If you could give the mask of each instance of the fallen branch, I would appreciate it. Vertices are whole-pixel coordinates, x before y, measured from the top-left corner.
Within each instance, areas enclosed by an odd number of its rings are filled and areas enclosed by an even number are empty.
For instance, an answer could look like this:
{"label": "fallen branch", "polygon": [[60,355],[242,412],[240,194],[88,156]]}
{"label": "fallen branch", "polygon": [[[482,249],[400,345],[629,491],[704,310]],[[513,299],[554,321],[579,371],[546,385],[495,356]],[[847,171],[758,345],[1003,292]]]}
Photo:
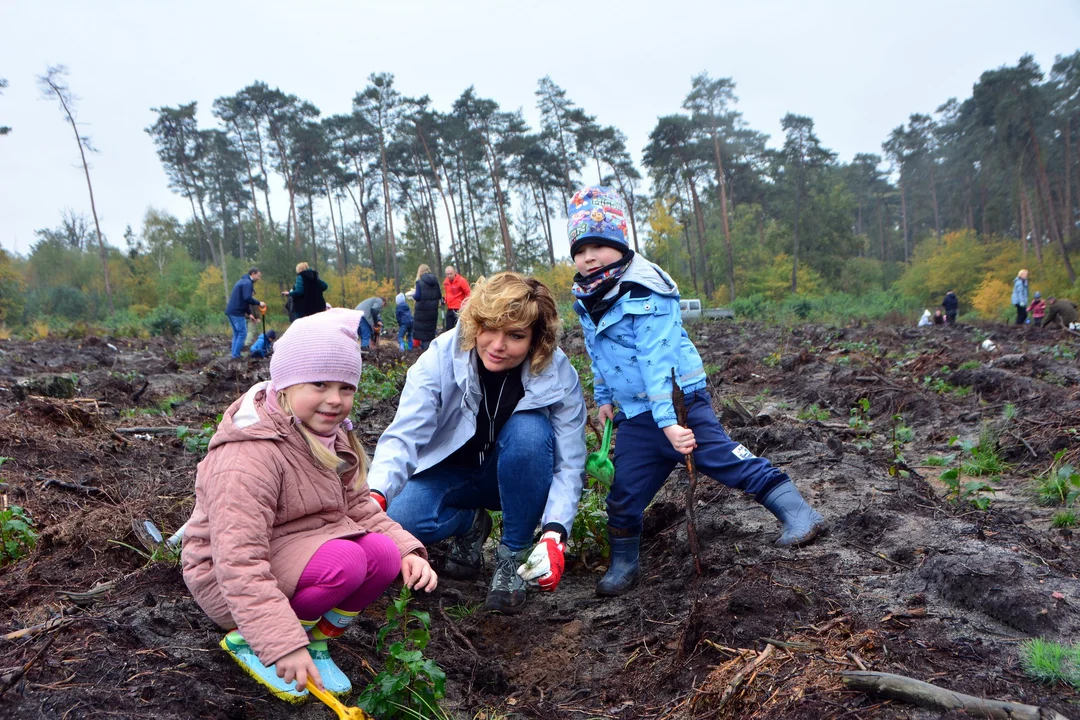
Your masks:
{"label": "fallen branch", "polygon": [[1,637],[6,640],[12,640],[34,635],[43,632],[48,632],[65,627],[75,622],[79,618],[69,617],[52,618],[45,622],[5,634]]}
{"label": "fallen branch", "polygon": [[[689,481],[685,499],[687,522],[688,541],[693,558],[696,574],[700,577],[703,573],[703,568],[700,556],[700,548],[697,535],[694,509],[695,501],[696,478],[693,452],[683,455],[689,477]],[[684,394],[677,381],[675,368],[671,368],[672,400],[676,414],[678,425],[688,429],[688,412],[686,407]]]}
{"label": "fallen branch", "polygon": [[79,483],[66,482],[56,479],[50,478],[43,483],[42,488],[55,487],[71,491],[80,492],[89,495],[98,495],[104,491],[100,488]]}
{"label": "fallen branch", "polygon": [[120,428],[116,428],[115,432],[119,434],[170,434],[175,435],[177,431],[177,427],[164,426],[166,427],[142,427]]}
{"label": "fallen branch", "polygon": [[26,672],[35,664],[39,661],[44,654],[51,646],[56,639],[56,635],[51,635],[43,646],[27,663],[0,677],[0,695],[2,695],[24,677]]}
{"label": "fallen branch", "polygon": [[1069,720],[1066,717],[1050,709],[1028,705],[984,699],[950,690],[908,677],[889,673],[849,671],[841,673],[843,683],[849,688],[904,701],[922,707],[945,711],[958,710],[975,717],[989,718],[993,720]]}

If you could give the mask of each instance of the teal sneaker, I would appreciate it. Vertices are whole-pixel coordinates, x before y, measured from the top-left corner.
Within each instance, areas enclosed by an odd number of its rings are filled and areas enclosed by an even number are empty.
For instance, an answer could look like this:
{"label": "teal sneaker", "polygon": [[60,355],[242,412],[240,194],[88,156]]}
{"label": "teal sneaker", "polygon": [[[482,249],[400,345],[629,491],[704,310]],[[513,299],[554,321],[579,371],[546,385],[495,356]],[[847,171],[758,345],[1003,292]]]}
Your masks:
{"label": "teal sneaker", "polygon": [[309,696],[308,689],[298,691],[294,683],[286,683],[276,675],[276,668],[272,665],[268,667],[263,664],[239,632],[234,631],[227,634],[219,644],[240,666],[243,670],[258,682],[270,690],[274,696],[291,703],[299,703],[305,701]]}
{"label": "teal sneaker", "polygon": [[350,680],[336,664],[329,654],[327,640],[316,640],[308,644],[308,651],[315,665],[319,672],[325,689],[330,693],[341,696],[346,695],[352,691],[352,685]]}

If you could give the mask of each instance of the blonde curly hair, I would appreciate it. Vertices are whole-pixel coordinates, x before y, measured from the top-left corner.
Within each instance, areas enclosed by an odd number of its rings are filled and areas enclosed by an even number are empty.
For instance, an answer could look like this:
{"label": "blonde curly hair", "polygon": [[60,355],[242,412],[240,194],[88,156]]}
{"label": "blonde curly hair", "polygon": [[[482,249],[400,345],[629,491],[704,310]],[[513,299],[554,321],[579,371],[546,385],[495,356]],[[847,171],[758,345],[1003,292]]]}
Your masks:
{"label": "blonde curly hair", "polygon": [[495,330],[510,327],[531,327],[533,332],[529,357],[533,374],[538,374],[549,365],[557,348],[561,330],[557,307],[553,294],[541,281],[513,272],[502,272],[474,284],[472,293],[461,309],[458,320],[460,327],[460,344],[463,350],[473,350],[478,333],[483,330]]}

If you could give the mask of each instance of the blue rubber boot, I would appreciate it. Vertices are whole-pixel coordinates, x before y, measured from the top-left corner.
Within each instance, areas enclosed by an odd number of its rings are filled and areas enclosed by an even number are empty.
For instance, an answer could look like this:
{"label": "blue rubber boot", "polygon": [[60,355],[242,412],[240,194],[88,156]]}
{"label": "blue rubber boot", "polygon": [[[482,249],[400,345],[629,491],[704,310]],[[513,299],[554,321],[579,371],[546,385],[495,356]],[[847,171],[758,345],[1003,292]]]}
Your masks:
{"label": "blue rubber boot", "polygon": [[759,502],[777,517],[783,525],[783,533],[774,544],[779,547],[806,545],[827,530],[827,526],[822,516],[805,501],[792,481],[787,480],[773,488],[760,498]]}
{"label": "blue rubber boot", "polygon": [[327,640],[313,640],[308,646],[308,651],[321,677],[324,688],[330,693],[341,696],[346,695],[352,691],[352,685],[350,680],[336,664],[329,654]]}
{"label": "blue rubber boot", "polygon": [[298,691],[295,686],[295,682],[286,684],[282,679],[278,677],[274,666],[265,666],[239,632],[234,631],[227,634],[219,644],[240,666],[247,673],[258,682],[270,690],[274,696],[291,703],[299,703],[305,701],[310,693],[305,689]]}
{"label": "blue rubber boot", "polygon": [[610,597],[619,596],[631,588],[639,578],[639,560],[640,534],[628,537],[617,537],[609,534],[611,553],[610,564],[608,570],[595,588],[596,595]]}

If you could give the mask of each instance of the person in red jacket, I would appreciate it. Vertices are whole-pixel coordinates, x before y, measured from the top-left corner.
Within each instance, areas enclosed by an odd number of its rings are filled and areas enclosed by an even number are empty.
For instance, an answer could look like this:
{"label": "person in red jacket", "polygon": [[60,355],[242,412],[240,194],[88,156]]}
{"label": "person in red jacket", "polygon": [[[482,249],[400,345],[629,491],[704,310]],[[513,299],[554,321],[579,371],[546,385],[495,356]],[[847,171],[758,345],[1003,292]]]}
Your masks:
{"label": "person in red jacket", "polygon": [[449,331],[456,326],[458,313],[464,300],[470,296],[472,290],[467,280],[457,272],[453,266],[445,267],[444,291],[446,310],[444,325],[444,331]]}

